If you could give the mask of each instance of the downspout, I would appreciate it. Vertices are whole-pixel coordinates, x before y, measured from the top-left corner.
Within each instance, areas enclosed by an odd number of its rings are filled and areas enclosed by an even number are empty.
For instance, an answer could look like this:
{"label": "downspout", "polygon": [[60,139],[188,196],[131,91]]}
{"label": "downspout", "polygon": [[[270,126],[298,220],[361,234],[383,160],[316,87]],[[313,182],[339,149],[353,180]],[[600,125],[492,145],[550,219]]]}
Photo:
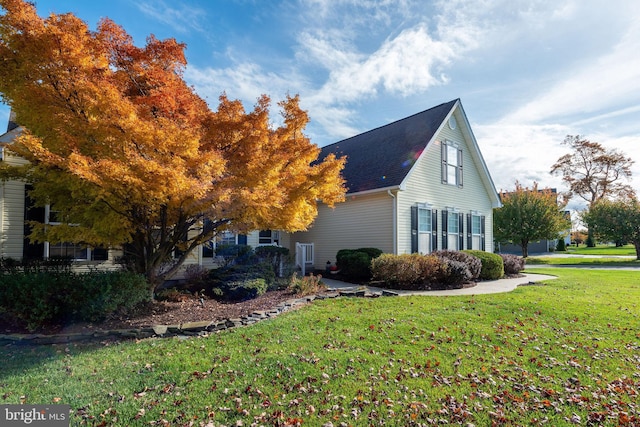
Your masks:
{"label": "downspout", "polygon": [[392,208],[392,229],[393,249],[393,254],[397,256],[397,200],[396,196],[392,192],[390,188],[387,192],[389,196],[393,199]]}

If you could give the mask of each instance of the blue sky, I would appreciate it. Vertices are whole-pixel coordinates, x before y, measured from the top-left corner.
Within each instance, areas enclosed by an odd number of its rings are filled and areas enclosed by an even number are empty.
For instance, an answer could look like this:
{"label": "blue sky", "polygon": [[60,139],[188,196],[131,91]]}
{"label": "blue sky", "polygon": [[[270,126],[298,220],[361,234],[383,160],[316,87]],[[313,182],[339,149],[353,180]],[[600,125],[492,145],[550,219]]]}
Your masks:
{"label": "blue sky", "polygon": [[[101,17],[108,17],[124,27],[141,46],[150,33],[161,39],[172,37],[187,44],[186,79],[214,109],[222,92],[251,108],[260,94],[269,94],[275,103],[287,94],[298,94],[311,119],[307,132],[312,141],[322,146],[418,112],[455,98],[460,98],[498,190],[513,188],[515,180],[563,189],[560,179],[549,174],[550,165],[569,150],[560,144],[567,134],[577,134],[624,152],[638,162],[633,168],[635,189],[640,192],[640,2],[633,0],[433,0],[285,0],[281,1],[243,0],[34,0],[40,14],[73,12],[94,28]],[[1,107],[0,123],[6,123],[9,109]]]}

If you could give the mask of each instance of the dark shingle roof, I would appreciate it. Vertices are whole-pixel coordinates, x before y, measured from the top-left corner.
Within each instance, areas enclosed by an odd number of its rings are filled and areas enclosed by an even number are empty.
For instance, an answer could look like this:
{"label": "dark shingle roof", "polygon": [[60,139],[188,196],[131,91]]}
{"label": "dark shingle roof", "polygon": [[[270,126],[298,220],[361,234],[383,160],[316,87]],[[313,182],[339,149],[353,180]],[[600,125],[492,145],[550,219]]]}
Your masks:
{"label": "dark shingle roof", "polygon": [[450,111],[458,100],[456,99],[400,120],[324,147],[322,149],[319,158],[324,159],[328,154],[333,153],[337,156],[347,156],[347,162],[342,174],[347,182],[348,193],[352,193],[400,185],[413,165],[434,135]]}

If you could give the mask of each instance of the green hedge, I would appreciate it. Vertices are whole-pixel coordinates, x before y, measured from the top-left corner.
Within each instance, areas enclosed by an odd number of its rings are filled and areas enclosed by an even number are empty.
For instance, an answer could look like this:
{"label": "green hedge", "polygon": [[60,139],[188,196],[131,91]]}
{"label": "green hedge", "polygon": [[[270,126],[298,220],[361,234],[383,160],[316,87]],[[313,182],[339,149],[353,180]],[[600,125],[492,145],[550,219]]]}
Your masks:
{"label": "green hedge", "polygon": [[480,259],[482,266],[479,278],[483,280],[497,280],[504,276],[504,263],[502,258],[500,255],[488,252],[477,250],[465,250],[465,252],[475,256]]}
{"label": "green hedge", "polygon": [[342,274],[350,279],[357,280],[367,280],[372,277],[371,266],[371,261],[384,253],[380,249],[374,248],[360,248],[358,249],[343,249],[339,250],[336,256],[336,264],[341,273]]}
{"label": "green hedge", "polygon": [[29,330],[34,331],[46,326],[54,326],[76,321],[99,321],[116,312],[128,310],[143,302],[151,299],[150,287],[143,276],[120,271],[118,272],[98,272],[84,273],[62,272],[37,272],[4,274],[0,283],[0,309],[23,323]]}

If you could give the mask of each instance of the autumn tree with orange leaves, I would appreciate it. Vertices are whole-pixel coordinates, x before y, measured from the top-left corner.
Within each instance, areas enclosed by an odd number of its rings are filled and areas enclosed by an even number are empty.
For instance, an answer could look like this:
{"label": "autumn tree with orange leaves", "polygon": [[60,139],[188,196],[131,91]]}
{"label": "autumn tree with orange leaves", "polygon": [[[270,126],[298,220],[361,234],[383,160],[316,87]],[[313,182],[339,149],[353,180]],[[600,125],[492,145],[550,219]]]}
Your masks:
{"label": "autumn tree with orange leaves", "polygon": [[[258,229],[303,230],[316,218],[318,201],[331,206],[343,200],[345,190],[341,172],[345,160],[331,155],[319,161],[319,149],[303,133],[309,118],[294,95],[279,103],[283,123],[277,128],[270,124],[270,98],[262,95],[252,111],[246,112],[240,102],[221,96],[217,110],[213,112],[183,79],[185,46],[172,39],[162,40],[149,36],[144,47],[137,47],[123,28],[104,18],[93,32],[74,14],[51,15],[45,19],[39,17],[34,6],[21,0],[0,0],[4,13],[0,18],[0,94],[15,113],[25,132],[8,148],[29,161],[30,165],[10,170],[11,177],[19,177],[34,186],[29,196],[40,206],[48,204],[63,215],[63,225],[52,227],[34,226],[32,240],[56,242],[65,241],[95,246],[123,246],[136,271],[145,274],[152,287],[173,275],[193,249],[223,230],[245,232]],[[180,258],[172,260],[174,249],[180,249]]]}

